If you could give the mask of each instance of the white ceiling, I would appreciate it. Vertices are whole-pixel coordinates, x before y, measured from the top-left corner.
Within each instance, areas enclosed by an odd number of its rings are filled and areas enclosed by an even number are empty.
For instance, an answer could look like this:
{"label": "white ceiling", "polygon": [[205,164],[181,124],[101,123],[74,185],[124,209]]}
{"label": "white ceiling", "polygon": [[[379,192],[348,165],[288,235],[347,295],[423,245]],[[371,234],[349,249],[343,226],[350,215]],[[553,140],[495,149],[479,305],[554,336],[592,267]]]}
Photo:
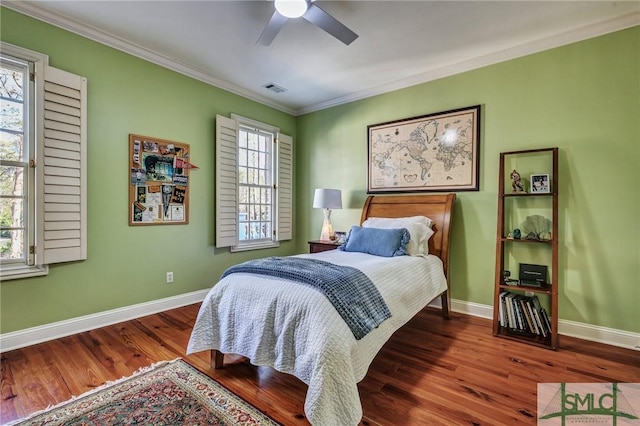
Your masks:
{"label": "white ceiling", "polygon": [[[110,1],[90,0],[78,1],[27,1],[3,1],[3,5],[260,102],[296,115],[378,94],[640,24],[640,1],[340,1],[318,0],[318,5],[358,34],[359,38],[348,46],[303,19],[289,20],[270,46],[264,47],[255,44],[275,8],[269,0],[191,1]],[[287,89],[285,93],[275,94],[263,88],[266,83],[274,83]]]}

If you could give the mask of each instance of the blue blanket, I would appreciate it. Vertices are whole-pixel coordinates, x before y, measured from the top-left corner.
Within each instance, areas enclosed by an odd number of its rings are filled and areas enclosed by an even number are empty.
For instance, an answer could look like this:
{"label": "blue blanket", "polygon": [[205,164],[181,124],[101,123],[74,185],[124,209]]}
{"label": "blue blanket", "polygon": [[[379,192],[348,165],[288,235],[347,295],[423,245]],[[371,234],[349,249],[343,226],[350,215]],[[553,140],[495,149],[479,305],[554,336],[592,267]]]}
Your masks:
{"label": "blue blanket", "polygon": [[232,273],[249,273],[266,275],[304,283],[310,285],[325,295],[333,305],[349,327],[357,340],[362,338],[386,319],[391,317],[391,313],[379,292],[369,278],[361,271],[353,267],[336,265],[331,263],[315,259],[295,257],[268,257],[249,261],[231,267],[222,274],[222,278]]}

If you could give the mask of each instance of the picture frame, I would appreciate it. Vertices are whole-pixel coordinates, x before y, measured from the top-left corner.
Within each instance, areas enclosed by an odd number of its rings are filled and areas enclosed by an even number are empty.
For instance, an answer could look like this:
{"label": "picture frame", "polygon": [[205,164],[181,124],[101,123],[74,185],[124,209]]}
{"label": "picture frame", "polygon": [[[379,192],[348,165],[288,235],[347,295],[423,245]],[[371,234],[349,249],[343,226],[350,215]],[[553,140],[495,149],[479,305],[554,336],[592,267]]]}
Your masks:
{"label": "picture frame", "polygon": [[479,191],[480,127],[481,105],[472,106],[367,126],[368,137],[367,193],[438,192]]}
{"label": "picture frame", "polygon": [[530,193],[533,194],[550,193],[550,185],[549,174],[531,174],[530,177]]}
{"label": "picture frame", "polygon": [[191,168],[197,168],[190,162],[190,145],[143,135],[129,134],[129,226],[165,225],[170,224],[189,224],[189,174]]}

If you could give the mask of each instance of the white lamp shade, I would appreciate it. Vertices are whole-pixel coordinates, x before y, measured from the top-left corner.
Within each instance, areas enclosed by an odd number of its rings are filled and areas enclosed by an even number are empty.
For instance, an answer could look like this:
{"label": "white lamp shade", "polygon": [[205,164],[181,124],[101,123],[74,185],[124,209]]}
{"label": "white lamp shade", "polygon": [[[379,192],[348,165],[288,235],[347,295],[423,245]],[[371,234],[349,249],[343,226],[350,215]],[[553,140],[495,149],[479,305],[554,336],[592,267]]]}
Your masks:
{"label": "white lamp shade", "polygon": [[336,209],[342,209],[341,191],[337,189],[316,189],[314,195],[313,208]]}

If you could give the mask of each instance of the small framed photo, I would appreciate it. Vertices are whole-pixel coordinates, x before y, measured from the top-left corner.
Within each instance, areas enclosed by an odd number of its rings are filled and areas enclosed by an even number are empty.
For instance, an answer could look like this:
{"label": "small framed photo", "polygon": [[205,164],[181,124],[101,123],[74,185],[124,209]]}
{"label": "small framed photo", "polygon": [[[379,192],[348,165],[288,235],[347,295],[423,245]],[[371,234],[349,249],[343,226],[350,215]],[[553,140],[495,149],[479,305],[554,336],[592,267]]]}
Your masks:
{"label": "small framed photo", "polygon": [[530,192],[534,194],[537,193],[550,193],[550,187],[549,174],[532,174],[530,177]]}
{"label": "small framed photo", "polygon": [[346,232],[338,231],[335,232],[336,239],[336,243],[341,244],[345,243],[347,234]]}

